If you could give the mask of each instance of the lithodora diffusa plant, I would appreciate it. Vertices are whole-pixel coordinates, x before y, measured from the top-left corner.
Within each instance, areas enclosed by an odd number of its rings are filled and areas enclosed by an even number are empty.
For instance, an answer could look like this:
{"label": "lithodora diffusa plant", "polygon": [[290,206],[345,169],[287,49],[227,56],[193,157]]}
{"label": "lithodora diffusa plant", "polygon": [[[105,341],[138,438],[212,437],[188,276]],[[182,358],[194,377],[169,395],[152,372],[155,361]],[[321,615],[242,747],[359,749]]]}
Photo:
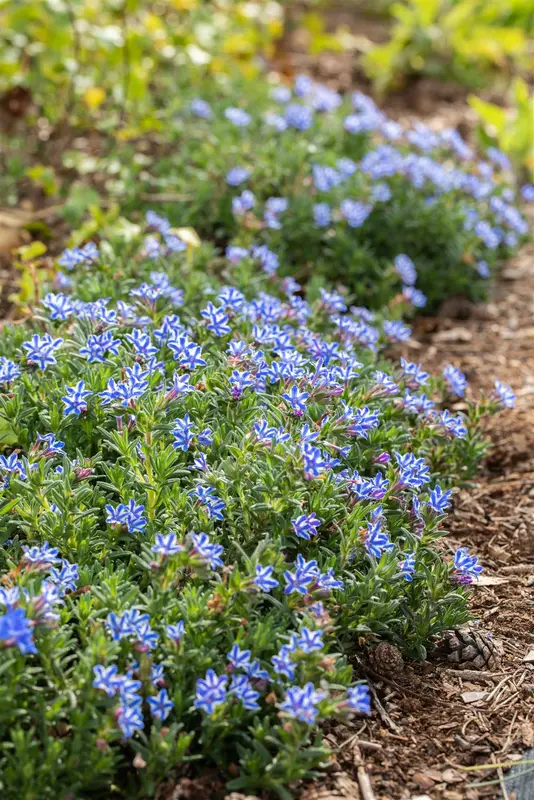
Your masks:
{"label": "lithodora diffusa plant", "polygon": [[128,798],[152,796],[161,782],[214,764],[232,788],[291,796],[291,789],[325,763],[328,753],[319,733],[322,719],[371,713],[369,690],[346,660],[363,640],[389,639],[411,656],[423,656],[432,636],[467,619],[465,586],[482,570],[476,557],[461,547],[451,559],[439,545],[454,484],[471,475],[485,448],[478,425],[484,415],[514,402],[512,392],[497,382],[494,396],[469,405],[465,416],[446,409],[447,398],[465,394],[465,377],[452,366],[434,379],[418,364],[384,357],[392,343],[408,340],[411,330],[398,320],[360,308],[348,309],[341,294],[323,291],[312,305],[301,297],[294,282],[256,272],[244,282],[241,263],[235,269],[241,288],[191,272],[184,242],[153,212],[148,218],[152,232],[123,258],[104,243],[64,252],[59,280],[66,291],[46,294],[32,321],[2,330],[0,421],[4,451],[0,458],[0,555],[3,569],[0,624],[0,787],[10,797],[102,796],[112,792]]}
{"label": "lithodora diffusa plant", "polygon": [[[277,253],[281,273],[317,288],[340,279],[364,305],[378,309],[399,292],[415,307],[434,311],[447,296],[462,295],[477,300],[485,296],[489,277],[526,235],[529,227],[517,207],[517,196],[507,159],[495,149],[488,153],[490,160],[484,162],[454,129],[435,131],[420,122],[402,125],[389,118],[372,100],[357,91],[349,98],[300,74],[292,86],[262,84],[251,90],[249,85],[200,84],[201,97],[193,96],[189,85],[166,111],[168,150],[153,158],[135,152],[135,144],[121,144],[112,168],[127,176],[112,185],[125,212],[138,213],[140,186],[144,196],[161,202],[160,210],[175,224],[191,226],[220,250],[236,246],[248,252],[262,244]],[[408,278],[393,265],[399,254],[411,258],[418,270]],[[93,168],[106,169],[103,160]]]}

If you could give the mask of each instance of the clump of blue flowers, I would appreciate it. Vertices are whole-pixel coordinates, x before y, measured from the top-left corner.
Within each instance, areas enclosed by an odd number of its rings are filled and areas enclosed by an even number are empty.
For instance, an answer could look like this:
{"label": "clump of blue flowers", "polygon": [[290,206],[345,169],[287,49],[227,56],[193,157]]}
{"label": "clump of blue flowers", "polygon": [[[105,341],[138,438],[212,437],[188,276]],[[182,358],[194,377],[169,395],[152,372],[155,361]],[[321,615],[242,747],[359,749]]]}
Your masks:
{"label": "clump of blue flowers", "polygon": [[[225,241],[226,258],[257,261],[267,271],[319,285],[343,277],[344,284],[368,307],[378,308],[390,300],[406,312],[435,309],[447,296],[463,294],[477,301],[485,296],[489,277],[526,236],[529,227],[519,209],[521,198],[532,201],[532,187],[516,188],[507,162],[493,150],[486,161],[452,129],[437,131],[422,123],[399,125],[360,92],[342,95],[301,74],[292,85],[270,87],[259,82],[252,93],[229,84],[192,101],[185,86],[178,113],[165,132],[175,149],[172,156],[159,158],[149,170],[141,170],[128,195],[119,199],[128,211],[139,212],[139,184],[152,193],[154,184],[168,185],[178,199],[164,208],[176,225],[191,226],[209,241]],[[185,246],[169,226],[162,232],[156,225],[146,249],[156,259],[172,246]],[[63,257],[67,270],[95,255],[79,249]],[[68,313],[68,306],[56,309],[58,314]]]}
{"label": "clump of blue flowers", "polygon": [[[328,757],[316,731],[323,719],[372,713],[369,690],[345,657],[363,642],[388,638],[413,657],[422,657],[436,635],[467,620],[466,588],[482,571],[476,555],[460,547],[452,559],[438,545],[457,484],[472,475],[485,450],[478,424],[485,415],[514,405],[513,391],[498,381],[489,397],[473,402],[464,376],[453,364],[435,378],[421,364],[391,357],[391,345],[411,337],[395,306],[376,311],[350,305],[343,293],[324,289],[307,298],[296,281],[277,275],[277,251],[257,242],[233,251],[220,281],[197,267],[202,256],[175,244],[168,220],[151,212],[139,237],[129,245],[125,278],[117,281],[125,255],[108,244],[63,254],[60,261],[73,277],[66,294],[49,286],[33,320],[1,330],[0,413],[3,452],[0,456],[0,656],[3,739],[13,744],[0,750],[0,770],[5,786],[44,797],[111,792],[118,781],[127,780],[129,796],[145,796],[187,762],[216,765],[235,789],[277,791],[307,776]],[[290,210],[273,195],[265,220],[272,231]],[[415,266],[406,255],[391,267],[406,286],[413,286]],[[240,132],[252,124],[237,106],[226,117]],[[309,110],[286,115],[287,125],[305,127]],[[449,399],[467,395],[464,413],[450,412]],[[361,220],[361,208],[345,205],[347,224]],[[317,105],[335,105],[331,96],[318,94]],[[238,778],[227,772],[239,752]]]}

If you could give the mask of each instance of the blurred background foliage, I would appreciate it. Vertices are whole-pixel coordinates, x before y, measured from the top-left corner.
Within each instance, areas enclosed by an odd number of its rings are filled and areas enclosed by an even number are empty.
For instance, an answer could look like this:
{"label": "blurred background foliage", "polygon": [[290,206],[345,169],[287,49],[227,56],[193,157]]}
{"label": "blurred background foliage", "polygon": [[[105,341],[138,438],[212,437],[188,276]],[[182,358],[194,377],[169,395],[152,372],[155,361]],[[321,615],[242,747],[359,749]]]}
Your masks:
{"label": "blurred background foliage", "polygon": [[[469,99],[480,121],[478,135],[481,145],[495,144],[507,152],[516,168],[524,174],[533,169],[533,76],[534,4],[529,0],[309,0],[305,2],[213,0],[0,0],[0,120],[4,132],[0,148],[0,186],[5,204],[15,206],[19,202],[21,181],[28,182],[52,202],[55,195],[68,196],[69,214],[79,217],[99,196],[99,186],[83,177],[104,171],[108,185],[121,186],[128,178],[124,158],[114,158],[110,140],[118,151],[126,142],[149,138],[136,152],[130,170],[132,178],[169,144],[166,132],[178,106],[177,96],[184,87],[203,96],[236,85],[252,97],[259,75],[277,70],[292,79],[292,66],[286,56],[296,42],[317,63],[323,54],[344,54],[349,60],[356,85],[387,102],[386,92],[402,91],[424,76],[482,94]],[[71,147],[76,136],[90,137],[88,147]],[[52,141],[63,151],[59,157],[46,146]]]}

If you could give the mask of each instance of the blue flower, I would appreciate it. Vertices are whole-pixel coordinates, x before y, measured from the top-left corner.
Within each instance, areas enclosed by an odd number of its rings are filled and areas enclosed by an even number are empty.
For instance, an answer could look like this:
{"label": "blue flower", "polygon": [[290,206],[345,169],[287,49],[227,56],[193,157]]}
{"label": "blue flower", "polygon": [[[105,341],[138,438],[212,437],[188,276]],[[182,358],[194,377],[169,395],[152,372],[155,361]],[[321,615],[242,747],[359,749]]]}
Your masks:
{"label": "blue flower", "polygon": [[418,489],[430,481],[430,471],[423,458],[418,458],[412,453],[408,453],[404,455],[394,452],[399,466],[400,472],[399,479],[401,486]]}
{"label": "blue flower", "polygon": [[300,637],[298,641],[298,648],[303,652],[307,654],[316,651],[322,650],[324,646],[324,642],[322,641],[323,631],[320,630],[312,631],[305,627],[300,631]]}
{"label": "blue flower", "polygon": [[174,705],[174,703],[170,700],[166,689],[162,688],[156,696],[147,698],[147,702],[149,706],[152,716],[156,719],[163,721],[167,718]]}
{"label": "blue flower", "polygon": [[272,574],[274,570],[274,566],[263,566],[260,564],[256,564],[256,575],[254,579],[254,584],[263,591],[268,592],[280,585],[279,581],[273,578]]}
{"label": "blue flower", "polygon": [[399,563],[399,569],[406,581],[411,582],[413,581],[413,577],[415,570],[415,553],[406,553],[404,560]]}
{"label": "blue flower", "polygon": [[367,439],[369,438],[369,432],[375,429],[379,426],[380,422],[379,417],[381,412],[372,410],[366,406],[364,408],[350,409],[350,413],[348,419],[350,423],[346,430],[349,435]]}
{"label": "blue flower", "polygon": [[161,533],[156,535],[154,544],[151,549],[154,552],[165,557],[171,556],[176,554],[184,549],[182,545],[178,544],[176,533],[162,534]]}
{"label": "blue flower", "polygon": [[342,182],[343,178],[342,174],[330,166],[325,166],[314,164],[312,167],[312,174],[314,185],[318,191],[325,192],[338,185]]}
{"label": "blue flower", "polygon": [[40,369],[45,370],[47,366],[53,365],[57,363],[56,359],[53,352],[60,347],[64,340],[61,338],[53,339],[50,334],[46,334],[41,338],[35,333],[29,342],[24,342],[22,346],[27,351],[26,355],[29,362],[37,365]]}
{"label": "blue flower", "polygon": [[60,570],[53,567],[50,572],[49,579],[50,583],[55,584],[57,587],[60,597],[64,596],[66,592],[73,592],[76,588],[76,584],[79,579],[79,568],[77,564],[72,564],[66,560],[63,559],[61,563],[62,565]]}
{"label": "blue flower", "polygon": [[46,564],[50,565],[62,561],[59,557],[59,548],[50,546],[47,540],[40,546],[23,546],[23,560],[31,564],[38,564],[42,565]]}
{"label": "blue flower", "polygon": [[213,487],[198,486],[190,493],[198,498],[198,502],[204,506],[208,514],[209,518],[213,518],[223,520],[224,518],[222,512],[225,506],[225,502],[215,495]]}
{"label": "blue flower", "polygon": [[81,380],[73,387],[66,387],[67,394],[61,398],[64,405],[63,415],[67,416],[71,414],[80,415],[87,411],[87,406],[86,399],[92,395],[90,391],[85,389],[85,382]]}
{"label": "blue flower", "polygon": [[137,505],[132,498],[127,505],[124,504],[114,507],[108,504],[105,508],[107,515],[106,522],[112,526],[126,526],[129,533],[133,533],[137,531],[142,532],[147,525],[147,521],[143,514],[145,507],[144,505]]}
{"label": "blue flower", "polygon": [[254,208],[256,200],[254,194],[249,190],[244,190],[240,195],[232,199],[232,211],[235,216],[242,216],[246,214],[246,212]]}
{"label": "blue flower", "polygon": [[21,375],[20,367],[14,362],[4,357],[0,356],[0,384],[5,383],[9,383],[13,381]]}
{"label": "blue flower", "polygon": [[136,354],[147,360],[153,357],[159,350],[152,343],[149,335],[137,328],[132,331],[132,334],[127,334],[126,338],[133,346]]}
{"label": "blue flower", "polygon": [[211,543],[207,534],[205,533],[201,533],[199,534],[192,534],[191,537],[193,544],[193,550],[204,559],[207,561],[211,569],[214,570],[225,565],[220,556],[224,553],[224,549],[222,545]]}
{"label": "blue flower", "polygon": [[152,664],[150,671],[150,678],[152,685],[156,686],[165,680],[164,671],[164,666],[161,664]]}
{"label": "blue flower", "polygon": [[311,536],[317,535],[317,529],[323,523],[316,517],[315,513],[308,515],[301,515],[295,519],[291,520],[291,521],[295,534],[299,537],[309,541]]}
{"label": "blue flower", "polygon": [[287,125],[301,131],[307,131],[313,124],[313,112],[310,107],[296,103],[289,103],[285,109],[285,121]]}
{"label": "blue flower", "polygon": [[166,632],[170,639],[177,643],[179,642],[184,634],[185,630],[185,626],[184,621],[180,620],[174,624],[170,624],[166,626]]}
{"label": "blue flower", "polygon": [[[338,292],[332,291],[329,292],[322,288],[320,288],[321,304],[327,312],[333,313],[337,311],[343,312],[347,310],[347,307],[342,296]],[[332,343],[335,345],[338,343]]]}
{"label": "blue flower", "polygon": [[0,616],[0,641],[3,642],[5,647],[17,646],[22,654],[31,653],[36,653],[37,649],[34,643],[32,629],[30,621],[26,616],[25,610],[21,608],[8,608],[5,614]]}
{"label": "blue flower", "polygon": [[270,92],[272,99],[279,103],[287,103],[291,98],[291,91],[288,87],[281,85],[272,88]]}
{"label": "blue flower", "polygon": [[465,425],[464,419],[461,414],[454,416],[446,409],[441,414],[439,418],[440,423],[444,426],[449,433],[455,437],[463,439],[467,437],[468,433],[467,427]]}
{"label": "blue flower", "polygon": [[314,219],[316,226],[321,228],[329,226],[331,221],[331,209],[327,202],[324,202],[314,204],[313,209],[313,213]]}
{"label": "blue flower", "polygon": [[142,712],[136,707],[121,707],[117,710],[117,721],[125,739],[131,738],[135,732],[144,728],[144,722]]}
{"label": "blue flower", "polygon": [[64,321],[74,314],[75,309],[70,299],[62,293],[58,294],[48,293],[42,301],[43,306],[50,311],[50,319]]}
{"label": "blue flower", "polygon": [[229,317],[223,308],[217,308],[210,302],[205,309],[200,312],[202,317],[207,320],[206,328],[219,337],[222,337],[232,332],[230,326],[228,325]]}
{"label": "blue flower", "polygon": [[250,650],[241,650],[238,644],[236,642],[227,654],[228,659],[235,669],[245,669],[250,662],[251,652]]}
{"label": "blue flower", "polygon": [[411,329],[399,321],[392,321],[386,320],[383,324],[384,334],[393,342],[401,342],[408,341],[411,336]]}
{"label": "blue flower", "polygon": [[247,180],[250,175],[250,171],[248,169],[240,167],[232,169],[226,174],[226,181],[230,186],[234,187],[238,186],[242,183]]}
{"label": "blue flower", "polygon": [[242,109],[234,107],[227,107],[224,112],[224,116],[237,127],[247,127],[251,121],[251,116],[246,112]]}
{"label": "blue flower", "polygon": [[105,356],[108,351],[113,355],[118,355],[121,342],[119,339],[113,339],[112,331],[107,331],[100,335],[91,335],[88,337],[87,344],[79,349],[79,355],[86,356],[89,363],[105,363]]}
{"label": "blue flower", "polygon": [[95,677],[92,684],[92,687],[105,691],[108,696],[111,697],[117,693],[118,687],[116,683],[116,678],[118,673],[118,669],[116,665],[112,665],[108,667],[101,665],[94,665],[93,670]]}
{"label": "blue flower", "polygon": [[253,246],[252,251],[252,255],[254,259],[258,259],[263,270],[270,276],[274,275],[279,266],[279,261],[278,256],[265,245],[260,245],[258,246]]}
{"label": "blue flower", "polygon": [[295,416],[302,416],[306,409],[306,402],[310,396],[309,392],[300,391],[296,385],[293,385],[289,391],[282,394],[282,399],[284,399],[292,409]]}
{"label": "blue flower", "polygon": [[295,94],[301,97],[305,96],[311,92],[314,87],[313,79],[309,76],[304,74],[300,74],[296,76],[294,83],[294,88]]}
{"label": "blue flower", "polygon": [[284,700],[280,705],[280,709],[291,717],[310,725],[314,724],[319,712],[317,704],[326,697],[326,693],[321,691],[317,691],[310,681],[302,688],[294,686],[289,688],[286,693]]}
{"label": "blue flower", "polygon": [[380,522],[368,524],[365,542],[366,548],[371,555],[380,560],[383,552],[390,552],[394,547],[393,543],[391,542],[387,533],[382,531]]}
{"label": "blue flower", "polygon": [[505,408],[514,408],[516,397],[511,388],[500,381],[496,379],[494,384],[495,388],[495,395],[500,405]]}
{"label": "blue flower", "polygon": [[225,257],[232,263],[237,264],[242,260],[250,255],[249,249],[241,247],[235,246],[230,246],[226,248]]}
{"label": "blue flower", "polygon": [[378,183],[372,187],[371,197],[374,202],[386,202],[390,200],[392,195],[389,186],[385,183]]}
{"label": "blue flower", "polygon": [[451,394],[457,395],[459,397],[463,397],[467,386],[467,381],[464,374],[457,368],[449,364],[444,369],[442,373],[443,377],[447,383],[448,388]]}
{"label": "blue flower", "polygon": [[172,445],[174,449],[178,449],[186,452],[192,444],[194,437],[194,426],[190,419],[189,414],[186,414],[183,419],[176,418],[174,421],[175,425],[171,432],[175,440]]}
{"label": "blue flower", "polygon": [[73,249],[65,249],[58,261],[59,265],[70,271],[76,266],[83,264],[87,260],[86,256],[82,250],[78,248]]}
{"label": "blue flower", "polygon": [[350,199],[346,199],[341,202],[340,209],[349,226],[354,228],[361,227],[372,211],[372,205]]}
{"label": "blue flower", "polygon": [[232,396],[235,399],[240,399],[245,388],[256,386],[256,380],[252,374],[248,371],[241,372],[237,370],[233,370],[229,380],[232,387]]}
{"label": "blue flower", "polygon": [[458,548],[454,557],[454,568],[460,575],[461,581],[465,583],[471,583],[473,579],[477,579],[484,569],[478,562],[478,558],[474,556],[470,556],[467,547]]}
{"label": "blue flower", "polygon": [[237,675],[232,677],[232,680],[228,691],[236,696],[241,702],[244,708],[248,710],[258,710],[260,707],[256,700],[260,697],[260,693],[253,688],[248,678],[243,675]]}
{"label": "blue flower", "polygon": [[250,662],[245,669],[245,671],[249,678],[259,680],[269,680],[269,674],[266,670],[262,669],[258,661],[258,660]]}
{"label": "blue flower", "polygon": [[10,475],[17,475],[21,480],[25,480],[27,476],[26,468],[23,462],[18,457],[17,453],[12,453],[8,456],[0,455],[0,472]]}
{"label": "blue flower", "polygon": [[421,364],[406,361],[402,356],[400,360],[403,375],[406,385],[414,389],[426,384],[429,378],[429,374],[423,371]]}
{"label": "blue flower", "polygon": [[444,492],[438,484],[430,492],[427,504],[432,510],[439,514],[443,514],[450,505],[450,498],[452,494],[452,490],[447,490]]}
{"label": "blue flower", "polygon": [[371,698],[369,686],[366,684],[357,684],[357,685],[347,690],[347,699],[349,707],[353,710],[367,715],[371,715]]}
{"label": "blue flower", "polygon": [[303,458],[303,464],[305,477],[310,478],[318,477],[319,475],[323,473],[328,466],[328,462],[320,448],[314,446],[308,442],[304,442],[302,445],[301,450]]}
{"label": "blue flower", "polygon": [[427,298],[425,294],[421,291],[412,286],[403,286],[403,296],[406,301],[410,303],[416,308],[424,308],[427,303]]}
{"label": "blue flower", "polygon": [[200,709],[211,715],[217,706],[221,705],[225,700],[227,695],[226,686],[228,680],[227,676],[218,676],[213,669],[209,669],[206,674],[204,679],[198,679],[196,685],[196,695],[194,703],[195,707]]}
{"label": "blue flower", "polygon": [[211,108],[207,102],[199,98],[194,98],[190,105],[190,109],[193,114],[201,118],[207,119],[211,119],[213,115]]}

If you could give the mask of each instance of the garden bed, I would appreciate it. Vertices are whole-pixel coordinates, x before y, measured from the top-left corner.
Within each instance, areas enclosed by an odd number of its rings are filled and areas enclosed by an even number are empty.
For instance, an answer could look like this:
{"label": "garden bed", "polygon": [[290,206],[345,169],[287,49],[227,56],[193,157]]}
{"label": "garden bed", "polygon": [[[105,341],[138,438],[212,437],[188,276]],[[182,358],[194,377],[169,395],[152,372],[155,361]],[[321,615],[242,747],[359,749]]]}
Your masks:
{"label": "garden bed", "polygon": [[[491,429],[493,448],[483,471],[471,489],[459,492],[449,521],[451,531],[446,543],[452,549],[459,540],[481,555],[486,577],[475,588],[470,605],[476,622],[503,644],[502,667],[492,675],[462,677],[462,672],[426,664],[411,664],[392,681],[374,683],[386,714],[375,713],[373,719],[351,729],[334,729],[330,735],[340,748],[338,759],[340,771],[333,774],[327,788],[310,787],[302,796],[308,800],[326,800],[330,797],[358,798],[356,753],[362,757],[377,799],[406,798],[420,794],[448,800],[503,797],[503,769],[464,769],[492,763],[517,763],[534,743],[534,660],[524,661],[534,649],[534,277],[534,247],[530,244],[515,258],[496,284],[491,302],[461,312],[471,314],[467,320],[442,317],[420,319],[418,340],[425,355],[425,366],[440,368],[452,361],[464,370],[474,391],[487,390],[490,376],[497,372],[517,390],[517,409],[500,418]],[[516,800],[524,800],[515,785]],[[358,738],[365,742],[357,753]]]}
{"label": "garden bed", "polygon": [[[398,354],[437,373],[450,362],[465,372],[472,395],[489,394],[495,375],[516,390],[518,409],[501,415],[490,427],[493,448],[477,481],[454,494],[454,511],[446,522],[451,535],[436,542],[436,550],[448,564],[458,547],[468,547],[480,557],[486,571],[469,600],[476,627],[492,635],[504,652],[498,671],[477,673],[457,672],[433,662],[407,662],[386,677],[367,662],[364,650],[354,657],[355,675],[370,682],[374,699],[373,718],[324,723],[325,738],[335,751],[327,775],[302,789],[303,800],[325,800],[336,797],[393,800],[428,794],[432,799],[457,800],[499,796],[504,789],[503,766],[521,760],[524,750],[533,745],[534,659],[525,659],[534,648],[534,615],[531,601],[534,578],[534,490],[533,426],[534,418],[534,277],[532,273],[532,246],[526,246],[501,274],[490,302],[476,306],[460,297],[446,300],[437,316],[417,319],[415,341],[399,347]],[[192,767],[185,767],[157,789],[157,798],[224,797],[223,782],[210,772],[197,779]],[[451,104],[441,127],[459,123],[468,130],[461,104]],[[60,252],[65,224],[51,225],[50,255]],[[458,399],[450,409],[456,413],[467,409],[466,402]],[[146,767],[138,753],[132,764],[137,770]],[[46,203],[42,197],[30,201],[33,210]],[[395,116],[407,117],[400,104]],[[375,642],[376,632],[361,645]],[[206,386],[200,383],[194,387],[206,392]],[[9,275],[5,283],[15,283]]]}

